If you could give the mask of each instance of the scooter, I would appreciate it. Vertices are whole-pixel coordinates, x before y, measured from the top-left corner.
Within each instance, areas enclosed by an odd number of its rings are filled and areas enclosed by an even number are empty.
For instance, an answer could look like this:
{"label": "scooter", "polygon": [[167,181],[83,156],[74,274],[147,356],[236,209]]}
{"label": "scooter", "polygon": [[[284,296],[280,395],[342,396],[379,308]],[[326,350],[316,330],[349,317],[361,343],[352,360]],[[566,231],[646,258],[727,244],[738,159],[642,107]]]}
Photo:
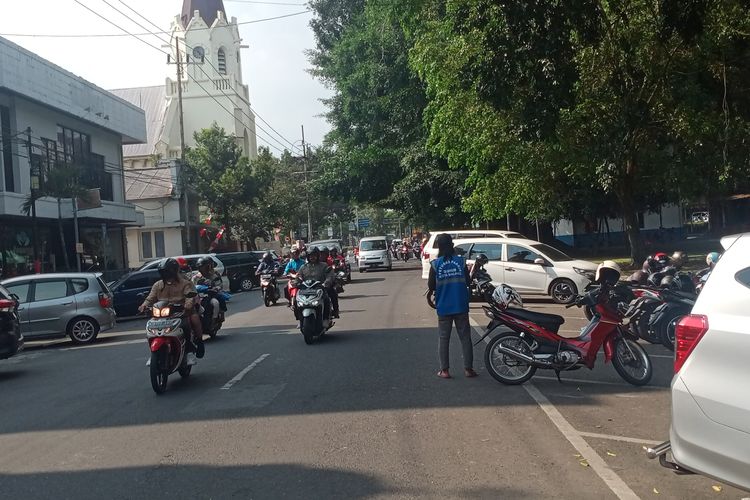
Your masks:
{"label": "scooter", "polygon": [[225,312],[219,307],[218,315],[214,318],[213,314],[208,314],[208,310],[205,303],[214,299],[218,301],[220,294],[226,303],[232,296],[225,292],[210,288],[205,285],[198,285],[196,289],[201,299],[201,307],[203,308],[202,317],[203,332],[213,339],[217,336],[219,331],[225,320]]}
{"label": "scooter", "polygon": [[657,334],[661,343],[670,350],[674,351],[676,325],[682,317],[688,315],[691,311],[696,302],[696,294],[687,292],[683,292],[669,289],[665,289],[660,292],[662,303],[656,307],[650,317],[649,324],[649,329]]}
{"label": "scooter", "polygon": [[275,272],[267,273],[261,274],[260,279],[261,293],[265,306],[269,307],[276,304],[280,297],[280,293]]}
{"label": "scooter", "polygon": [[503,326],[509,329],[492,338],[485,350],[485,364],[491,376],[502,383],[510,385],[522,384],[532,378],[537,369],[554,370],[559,380],[561,372],[586,367],[593,370],[598,352],[604,348],[605,363],[611,361],[615,369],[622,378],[633,385],[639,386],[647,384],[651,379],[653,370],[650,358],[637,341],[636,337],[622,325],[623,314],[610,302],[610,286],[602,286],[578,297],[574,303],[567,306],[593,307],[595,314],[588,325],[583,328],[578,338],[565,338],[557,333],[565,320],[562,316],[528,311],[521,308],[508,307],[503,309],[493,303],[483,308],[490,321],[484,334],[477,344],[486,338],[498,327]]}
{"label": "scooter", "polygon": [[407,263],[409,259],[411,251],[407,245],[402,245],[400,248],[399,253],[400,259]]}
{"label": "scooter", "polygon": [[[153,390],[158,394],[163,394],[166,390],[169,375],[177,371],[183,379],[190,375],[192,366],[187,363],[187,344],[190,340],[191,332],[189,318],[185,313],[184,304],[171,304],[166,301],[161,301],[154,304],[151,309],[152,315],[146,325],[147,339],[151,354],[147,364],[150,370],[150,379]],[[186,300],[191,300],[196,296],[196,292],[189,292],[186,296]]]}
{"label": "scooter", "polygon": [[295,302],[295,317],[299,320],[300,329],[303,335],[305,343],[309,345],[313,343],[320,338],[334,325],[330,300],[322,282],[313,280],[308,280],[299,284]]}

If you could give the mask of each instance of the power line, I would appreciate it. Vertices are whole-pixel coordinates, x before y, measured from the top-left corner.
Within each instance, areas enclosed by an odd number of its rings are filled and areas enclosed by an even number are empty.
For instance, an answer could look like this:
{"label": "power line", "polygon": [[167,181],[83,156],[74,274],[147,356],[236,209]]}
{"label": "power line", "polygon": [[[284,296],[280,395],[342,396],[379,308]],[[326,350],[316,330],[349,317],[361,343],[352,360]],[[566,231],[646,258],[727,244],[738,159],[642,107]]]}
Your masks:
{"label": "power line", "polygon": [[[171,46],[170,42],[158,36],[157,32],[152,32],[147,28],[110,4],[107,0],[101,0],[129,20],[158,38]],[[290,145],[293,151],[295,147],[293,143],[277,131],[251,107],[251,110],[254,111],[256,116],[280,137]],[[122,4],[150,24],[160,30],[160,27],[128,5],[122,0],[117,0]],[[285,145],[273,136],[273,134],[256,123],[255,126],[267,134],[272,140],[286,149]],[[280,149],[272,145],[269,140],[262,136],[258,136],[257,131],[252,131],[257,138],[261,138],[270,146],[278,151],[283,153],[283,149]],[[214,70],[217,74],[221,75],[221,72],[208,60],[204,58],[204,61],[208,63]],[[238,108],[246,118],[254,122],[254,119],[241,108]],[[208,78],[213,79],[200,65],[197,65],[198,69]],[[216,87],[225,97],[231,99],[231,96],[226,93],[223,89]],[[213,98],[207,90],[195,80],[193,81],[206,92],[206,94]],[[194,48],[189,46],[183,37],[183,43],[187,49],[191,50]],[[234,117],[234,113],[225,108],[224,109]],[[214,98],[217,103],[219,102]]]}
{"label": "power line", "polygon": [[[153,32],[145,33],[122,33],[99,34],[61,34],[39,33],[0,33],[0,36],[9,37],[53,38],[119,38],[129,36],[144,36],[153,35]],[[308,9],[303,11],[277,16],[241,22],[237,22],[237,26],[253,24],[287,18],[302,15],[313,11]],[[213,29],[210,27],[206,28],[195,28],[194,31]],[[158,34],[171,34],[167,31],[162,31]],[[73,0],[79,3],[78,0]]]}

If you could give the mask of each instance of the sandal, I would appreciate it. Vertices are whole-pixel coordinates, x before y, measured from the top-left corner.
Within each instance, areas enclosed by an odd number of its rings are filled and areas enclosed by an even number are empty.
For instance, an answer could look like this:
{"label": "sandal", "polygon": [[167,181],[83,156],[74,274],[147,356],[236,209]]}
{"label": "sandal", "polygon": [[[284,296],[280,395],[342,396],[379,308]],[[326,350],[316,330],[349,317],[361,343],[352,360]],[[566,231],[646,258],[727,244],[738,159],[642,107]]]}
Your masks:
{"label": "sandal", "polygon": [[441,370],[437,372],[437,376],[441,378],[448,379],[452,378],[448,370]]}
{"label": "sandal", "polygon": [[478,373],[476,372],[472,369],[465,369],[465,375],[467,378],[471,378],[478,377]]}

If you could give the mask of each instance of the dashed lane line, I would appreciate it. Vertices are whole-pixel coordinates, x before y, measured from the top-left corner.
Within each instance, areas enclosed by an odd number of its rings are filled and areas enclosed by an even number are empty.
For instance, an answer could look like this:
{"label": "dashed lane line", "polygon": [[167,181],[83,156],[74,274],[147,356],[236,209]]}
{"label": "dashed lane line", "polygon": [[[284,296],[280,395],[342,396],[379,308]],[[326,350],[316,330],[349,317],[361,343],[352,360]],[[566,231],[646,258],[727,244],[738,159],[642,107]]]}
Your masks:
{"label": "dashed lane line", "polygon": [[246,367],[230,380],[219,389],[224,390],[229,390],[234,385],[239,382],[253,369],[265,359],[271,355],[267,353],[262,355]]}
{"label": "dashed lane line", "polygon": [[[527,382],[522,386],[536,402],[556,427],[586,461],[612,492],[621,500],[637,500],[640,498],[635,493],[606,463],[599,455],[585,440],[582,434],[578,432],[546,397],[531,382]],[[483,333],[481,327],[474,319],[470,317],[474,332],[481,337]],[[489,338],[485,338],[486,343],[490,342]]]}

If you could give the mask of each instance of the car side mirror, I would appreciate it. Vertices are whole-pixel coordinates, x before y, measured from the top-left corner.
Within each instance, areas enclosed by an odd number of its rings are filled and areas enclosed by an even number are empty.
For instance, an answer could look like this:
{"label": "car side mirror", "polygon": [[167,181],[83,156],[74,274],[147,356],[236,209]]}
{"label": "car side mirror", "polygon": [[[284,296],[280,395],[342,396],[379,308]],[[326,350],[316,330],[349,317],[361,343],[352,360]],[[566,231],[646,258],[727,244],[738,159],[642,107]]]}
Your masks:
{"label": "car side mirror", "polygon": [[543,266],[546,266],[547,264],[545,260],[541,258],[536,258],[534,261],[535,264]]}

